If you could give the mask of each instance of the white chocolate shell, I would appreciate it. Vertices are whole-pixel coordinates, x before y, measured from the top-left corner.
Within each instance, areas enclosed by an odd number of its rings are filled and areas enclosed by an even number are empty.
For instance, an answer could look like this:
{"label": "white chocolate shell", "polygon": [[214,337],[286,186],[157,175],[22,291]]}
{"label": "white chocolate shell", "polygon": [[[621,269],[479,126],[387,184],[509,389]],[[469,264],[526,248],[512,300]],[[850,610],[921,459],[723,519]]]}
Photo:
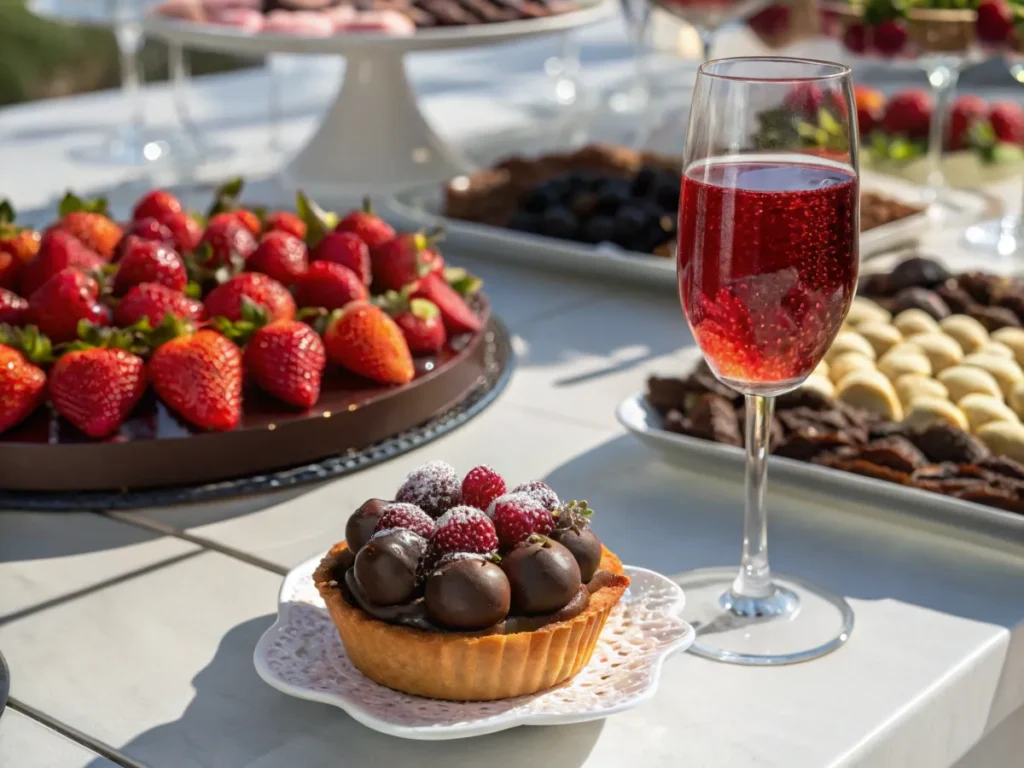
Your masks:
{"label": "white chocolate shell", "polygon": [[936,379],[920,374],[911,373],[900,376],[894,383],[895,390],[905,410],[919,397],[928,397],[944,399],[948,399],[948,392],[945,386]]}
{"label": "white chocolate shell", "polygon": [[968,420],[962,411],[947,399],[923,396],[912,401],[903,423],[914,429],[923,429],[938,424],[947,424],[966,431],[968,427]]}
{"label": "white chocolate shell", "polygon": [[[995,340],[991,340],[977,350],[974,354],[988,354],[996,357],[1000,357],[1011,360],[1016,360],[1020,365],[1020,359],[1018,361],[1014,352],[1010,347],[1003,343]],[[1013,330],[1022,330],[1020,329],[1010,329]]]}
{"label": "white chocolate shell", "polygon": [[939,325],[932,316],[920,309],[912,308],[899,313],[892,321],[893,325],[906,337],[921,333],[930,333],[939,332]]}
{"label": "white chocolate shell", "polygon": [[840,331],[825,356],[825,360],[831,365],[832,360],[842,354],[849,352],[857,352],[874,361],[877,356],[874,349],[868,341],[854,331]]}
{"label": "white chocolate shell", "polygon": [[836,392],[834,385],[826,376],[816,374],[812,374],[801,384],[800,389],[807,390],[811,390],[819,393],[828,398],[835,398]]}
{"label": "white chocolate shell", "polygon": [[968,394],[977,393],[986,394],[1001,398],[1002,392],[995,378],[988,372],[979,368],[963,365],[959,365],[947,369],[938,374],[937,379],[946,387],[951,401],[958,402]]}
{"label": "white chocolate shell", "polygon": [[830,379],[837,384],[847,375],[853,371],[865,369],[870,370],[875,370],[875,363],[870,359],[856,352],[848,352],[835,357],[832,361],[829,367],[830,375]]}
{"label": "white chocolate shell", "polygon": [[891,314],[875,302],[869,299],[857,296],[853,300],[845,322],[851,326],[857,327],[865,323],[873,322],[888,323],[891,319]]}
{"label": "white chocolate shell", "polygon": [[932,375],[932,367],[930,361],[920,347],[905,342],[895,346],[886,353],[878,362],[878,369],[893,382],[904,374],[913,373],[928,376]]}
{"label": "white chocolate shell", "polygon": [[845,377],[836,389],[838,399],[851,406],[869,411],[885,419],[896,421],[902,420],[903,410],[890,381],[877,370],[858,370],[852,372]]}
{"label": "white chocolate shell", "polygon": [[1024,328],[1012,327],[1005,327],[994,331],[991,335],[991,339],[1007,347],[1012,351],[1014,358],[1019,364],[1024,365]]}
{"label": "white chocolate shell", "polygon": [[981,323],[973,318],[962,314],[956,314],[943,319],[939,324],[943,332],[956,340],[965,354],[973,353],[982,347],[989,339],[989,334]]}
{"label": "white chocolate shell", "polygon": [[1019,417],[1003,402],[994,396],[977,393],[973,393],[966,396],[959,401],[957,405],[966,417],[972,432],[976,432],[987,423],[994,421],[1002,421],[1019,422]]}
{"label": "white chocolate shell", "polygon": [[963,365],[979,368],[990,373],[997,382],[1004,398],[1008,399],[1015,389],[1017,385],[1024,381],[1024,372],[1015,360],[1008,360],[1004,358],[976,353],[966,356],[963,361]]}
{"label": "white chocolate shell", "polygon": [[822,376],[826,378],[830,378],[830,373],[829,364],[825,360],[821,360],[818,364],[813,370],[811,375],[815,375]]}
{"label": "white chocolate shell", "polygon": [[936,374],[947,368],[960,363],[964,356],[962,349],[954,339],[946,334],[934,333],[916,334],[909,338],[908,342],[920,348],[932,365],[932,373]]}
{"label": "white chocolate shell", "polygon": [[993,421],[983,426],[978,430],[977,435],[994,454],[1007,457],[1019,462],[1024,462],[1024,424],[1005,421]]}
{"label": "white chocolate shell", "polygon": [[857,332],[871,344],[879,358],[894,346],[900,343],[903,339],[901,332],[894,326],[888,323],[866,322],[857,327]]}

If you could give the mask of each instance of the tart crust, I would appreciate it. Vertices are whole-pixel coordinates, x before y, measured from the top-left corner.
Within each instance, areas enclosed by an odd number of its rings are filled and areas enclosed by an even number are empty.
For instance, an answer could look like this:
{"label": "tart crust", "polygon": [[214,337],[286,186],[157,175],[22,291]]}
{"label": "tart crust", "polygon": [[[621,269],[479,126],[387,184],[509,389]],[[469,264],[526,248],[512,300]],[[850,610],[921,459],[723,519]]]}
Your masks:
{"label": "tart crust", "polygon": [[428,632],[381,621],[348,603],[328,570],[328,563],[347,547],[344,541],[334,546],[314,575],[314,581],[337,627],[346,651],[356,667],[376,682],[401,692],[431,698],[468,701],[494,700],[532,694],[558,684],[576,675],[589,661],[608,616],[630,583],[617,556],[604,547],[600,568],[614,574],[614,580],[591,595],[586,610],[571,619],[546,625],[533,631],[510,634],[477,635],[461,633]]}

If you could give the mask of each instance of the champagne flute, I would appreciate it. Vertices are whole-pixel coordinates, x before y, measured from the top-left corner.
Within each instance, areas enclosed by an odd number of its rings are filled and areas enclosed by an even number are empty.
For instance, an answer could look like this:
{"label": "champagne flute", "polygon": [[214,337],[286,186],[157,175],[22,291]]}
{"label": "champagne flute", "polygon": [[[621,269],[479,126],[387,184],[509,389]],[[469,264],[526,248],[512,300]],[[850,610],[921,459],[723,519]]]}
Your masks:
{"label": "champagne flute", "polygon": [[[709,568],[684,574],[679,580],[687,595],[686,617],[699,633],[692,651],[713,660],[750,665],[776,665],[810,660],[835,650],[848,640],[853,624],[853,611],[843,598],[799,579],[774,575],[768,563],[765,488],[774,397],[797,388],[820,362],[844,321],[854,294],[858,272],[859,197],[856,122],[850,69],[839,64],[801,59],[761,57],[709,61],[700,67],[694,92],[683,164],[679,220],[678,277],[681,302],[691,330],[716,378],[746,397],[746,489],[741,568]],[[831,146],[822,150],[772,142],[759,128],[760,115],[770,112],[794,125],[807,118],[807,105],[828,104],[841,128]]]}

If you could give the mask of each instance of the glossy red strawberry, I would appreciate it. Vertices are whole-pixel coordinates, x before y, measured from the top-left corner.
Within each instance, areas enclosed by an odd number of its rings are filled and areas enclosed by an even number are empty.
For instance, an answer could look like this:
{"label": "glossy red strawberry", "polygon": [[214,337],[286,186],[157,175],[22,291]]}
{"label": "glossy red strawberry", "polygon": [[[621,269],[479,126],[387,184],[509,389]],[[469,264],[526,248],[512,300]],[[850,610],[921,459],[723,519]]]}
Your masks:
{"label": "glossy red strawberry", "polygon": [[59,230],[49,230],[43,235],[38,256],[22,269],[21,284],[21,294],[28,297],[54,275],[69,267],[73,267],[84,271],[95,272],[103,269],[105,262],[100,256],[87,247],[72,234]]}
{"label": "glossy red strawberry", "polygon": [[977,7],[976,33],[979,39],[985,43],[996,44],[1002,43],[1009,39],[1013,31],[1014,21],[1014,14],[1013,7],[1003,0],[983,0]]}
{"label": "glossy red strawberry", "polygon": [[901,19],[891,19],[878,24],[874,28],[872,32],[872,42],[876,50],[887,56],[894,56],[900,53],[905,47],[908,35],[906,26]]}
{"label": "glossy red strawberry", "polygon": [[366,287],[362,281],[351,269],[332,262],[321,261],[310,264],[309,270],[298,278],[295,284],[295,300],[300,307],[319,307],[331,310],[340,308],[352,301],[366,300],[369,295]]}
{"label": "glossy red strawberry", "polygon": [[169,214],[178,214],[182,212],[183,208],[179,200],[172,194],[163,190],[155,189],[143,196],[137,203],[133,210],[133,220],[137,221],[141,219],[149,218],[160,219]]}
{"label": "glossy red strawberry", "polygon": [[996,136],[999,141],[1016,144],[1024,144],[1024,108],[1014,102],[1004,101],[992,104],[989,113],[989,121]]}
{"label": "glossy red strawberry", "polygon": [[349,232],[335,232],[326,234],[313,250],[311,256],[313,261],[324,261],[339,264],[354,271],[368,288],[371,283],[371,258],[369,249],[364,241],[356,234]]}
{"label": "glossy red strawberry", "polygon": [[912,139],[927,137],[932,113],[932,99],[926,91],[919,89],[909,89],[893,96],[887,103],[882,123],[885,133],[892,135],[902,135]]}
{"label": "glossy red strawberry", "polygon": [[437,232],[431,233],[402,233],[371,251],[373,280],[375,292],[381,293],[390,290],[397,291],[434,271],[439,255],[437,251],[430,247],[441,234]]}
{"label": "glossy red strawberry", "polygon": [[49,279],[32,294],[29,300],[29,320],[38,327],[40,331],[56,344],[76,339],[78,335],[78,325],[81,320],[86,320],[97,326],[110,325],[109,310],[98,301],[99,285],[93,278],[74,268],[67,268]]}
{"label": "glossy red strawberry", "polygon": [[412,293],[412,297],[426,299],[433,303],[440,311],[445,327],[449,335],[455,335],[467,332],[477,332],[482,329],[482,322],[472,309],[457,292],[446,283],[443,277],[437,274],[431,274],[419,281]]}
{"label": "glossy red strawberry", "polygon": [[87,435],[94,438],[106,437],[119,429],[140,399],[146,388],[145,364],[140,357],[126,350],[117,348],[90,348],[66,352],[54,365],[49,375],[49,390],[51,402],[58,413]]}
{"label": "glossy red strawberry", "polygon": [[200,246],[209,249],[205,257],[204,265],[213,268],[225,266],[240,267],[255,251],[258,245],[252,232],[230,213],[215,215],[207,225]]}
{"label": "glossy red strawberry", "polygon": [[207,314],[210,318],[223,317],[233,322],[243,319],[243,298],[266,308],[269,320],[293,319],[296,312],[296,304],[292,296],[282,284],[262,273],[246,272],[235,276],[213,290],[206,298],[204,302]]}
{"label": "glossy red strawberry", "polygon": [[12,224],[0,222],[0,287],[11,288],[16,288],[19,284],[22,273],[25,267],[36,258],[40,250],[41,240],[40,233],[34,230],[17,228]]}
{"label": "glossy red strawberry", "polygon": [[179,336],[158,347],[152,354],[147,370],[150,382],[160,399],[170,408],[191,423],[203,429],[220,431],[234,429],[241,418],[242,384],[242,355],[236,345],[213,330],[201,330],[195,333]]}
{"label": "glossy red strawberry", "polygon": [[351,232],[359,236],[366,244],[371,251],[380,246],[395,236],[395,230],[374,213],[370,200],[366,198],[362,209],[349,212],[345,217],[340,220],[335,229],[338,232]]}
{"label": "glossy red strawberry", "polygon": [[174,250],[158,242],[150,240],[133,240],[126,248],[120,261],[114,281],[114,295],[123,296],[131,287],[143,283],[158,283],[176,291],[184,291],[188,282],[188,275],[183,261]]}
{"label": "glossy red strawberry", "polygon": [[307,232],[307,226],[298,216],[293,213],[284,211],[271,212],[266,216],[263,226],[264,232],[279,231],[293,235],[301,240],[305,239]]}
{"label": "glossy red strawberry", "polygon": [[7,289],[0,288],[0,323],[15,326],[20,326],[27,322],[29,305],[27,300]]}
{"label": "glossy red strawberry", "polygon": [[28,360],[22,352],[4,344],[0,344],[0,434],[17,425],[30,415],[42,404],[46,394],[46,376],[42,369]]}
{"label": "glossy red strawberry", "polygon": [[122,228],[104,214],[88,211],[73,211],[63,216],[55,228],[70,233],[80,240],[84,245],[98,254],[106,260],[110,260],[123,235]]}
{"label": "glossy red strawberry", "polygon": [[852,52],[857,53],[863,53],[867,50],[869,37],[866,25],[857,22],[849,25],[842,34],[842,41],[845,47]]}
{"label": "glossy red strawberry", "polygon": [[167,212],[154,217],[171,232],[172,240],[175,250],[180,254],[190,254],[198,248],[203,236],[203,229],[198,221],[186,213],[182,212]]}
{"label": "glossy red strawberry", "polygon": [[292,285],[308,268],[307,245],[298,237],[280,230],[273,230],[265,234],[256,250],[247,262],[247,269],[263,273],[284,285]]}
{"label": "glossy red strawberry", "polygon": [[402,331],[412,355],[426,355],[435,353],[443,347],[447,339],[447,334],[441,314],[436,305],[425,299],[413,299],[393,317],[396,323]]}
{"label": "glossy red strawberry", "polygon": [[384,384],[405,384],[414,377],[415,371],[410,351],[401,331],[391,318],[380,308],[364,301],[352,303],[331,315],[323,338],[328,360],[360,375]]}
{"label": "glossy red strawberry", "polygon": [[146,318],[152,327],[160,325],[168,314],[178,318],[197,321],[206,318],[202,302],[190,298],[183,293],[156,283],[142,283],[131,288],[119,302],[114,313],[115,324],[120,327],[129,327]]}
{"label": "glossy red strawberry", "polygon": [[315,404],[319,398],[322,374],[326,364],[325,348],[319,335],[307,324],[292,320],[279,320],[270,323],[257,330],[245,346],[244,360],[245,370],[262,390],[286,403],[302,408],[308,408]]}
{"label": "glossy red strawberry", "polygon": [[149,217],[134,220],[129,224],[124,237],[115,252],[115,260],[120,258],[126,246],[126,242],[131,238],[154,241],[164,244],[170,247],[174,247],[174,238],[170,228],[155,218]]}
{"label": "glossy red strawberry", "polygon": [[956,98],[950,110],[949,117],[949,149],[958,150],[968,147],[970,143],[970,133],[972,126],[986,119],[988,115],[988,106],[985,100],[978,96],[969,94],[965,94]]}

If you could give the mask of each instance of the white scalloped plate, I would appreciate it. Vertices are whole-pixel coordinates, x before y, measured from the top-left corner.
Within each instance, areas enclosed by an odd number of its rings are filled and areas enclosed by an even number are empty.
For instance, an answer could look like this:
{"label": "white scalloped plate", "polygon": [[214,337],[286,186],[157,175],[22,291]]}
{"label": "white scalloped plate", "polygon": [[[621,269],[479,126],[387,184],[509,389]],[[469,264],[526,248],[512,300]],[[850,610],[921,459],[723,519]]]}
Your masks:
{"label": "white scalloped plate", "polygon": [[295,568],[285,577],[279,596],[279,619],[263,634],[254,651],[255,671],[271,686],[289,695],[338,706],[362,724],[389,735],[418,740],[444,740],[483,735],[522,725],[559,725],[600,719],[636,706],[654,695],[664,659],[689,647],[695,639],[694,629],[679,617],[685,604],[682,589],[668,578],[647,569],[625,566],[631,584],[609,618],[587,667],[573,680],[532,696],[489,702],[450,702],[405,695],[375,683],[356,669],[347,656],[336,629],[311,579],[321,557],[316,557]]}

